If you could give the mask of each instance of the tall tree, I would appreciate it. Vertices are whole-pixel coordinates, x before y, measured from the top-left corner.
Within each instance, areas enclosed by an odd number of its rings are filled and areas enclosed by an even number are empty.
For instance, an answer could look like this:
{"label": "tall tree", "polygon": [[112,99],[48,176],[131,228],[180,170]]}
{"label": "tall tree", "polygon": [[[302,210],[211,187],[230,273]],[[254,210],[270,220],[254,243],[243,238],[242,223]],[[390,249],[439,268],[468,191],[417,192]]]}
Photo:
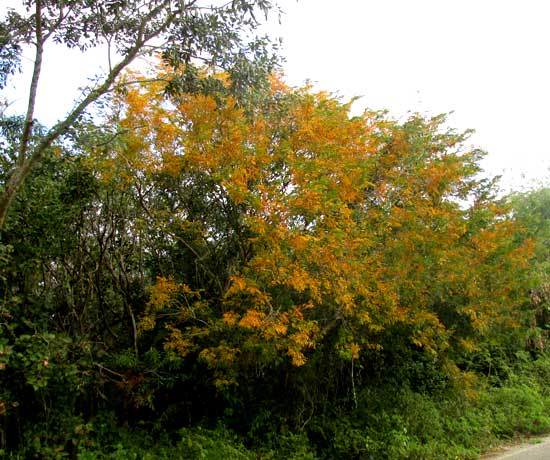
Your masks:
{"label": "tall tree", "polygon": [[[183,245],[202,271],[200,284],[184,270],[162,270],[141,324],[143,330],[168,327],[167,349],[185,356],[195,351],[220,374],[246,362],[271,362],[275,356],[299,367],[330,337],[338,336],[335,347],[352,359],[381,345],[381,338],[396,332],[406,343],[435,355],[449,349],[473,349],[478,338],[514,319],[521,277],[530,246],[515,243],[513,224],[491,194],[491,183],[476,179],[481,152],[462,148],[467,135],[443,129],[444,117],[426,119],[416,115],[402,124],[375,112],[350,119],[349,106],[326,94],[312,94],[305,90],[291,91],[275,78],[268,104],[256,107],[252,118],[229,98],[219,101],[207,96],[187,95],[168,107],[152,84],[123,94],[114,110],[125,133],[122,153],[109,152],[103,161],[116,162],[104,170],[126,169],[125,177],[149,177],[153,184],[143,202],[168,238],[166,247]],[[220,385],[231,381],[231,377],[219,375]],[[166,197],[160,209],[156,193]],[[211,261],[225,261],[214,270]],[[255,350],[253,359],[244,350]],[[163,255],[177,252],[164,249]]]}
{"label": "tall tree", "polygon": [[[153,53],[161,54],[166,62],[181,73],[180,78],[172,80],[170,91],[201,88],[199,77],[192,64],[197,61],[226,69],[235,76],[236,86],[245,87],[269,71],[274,61],[267,51],[265,39],[256,39],[247,44],[242,37],[259,25],[255,15],[259,12],[266,14],[274,7],[270,0],[234,0],[227,2],[212,3],[196,0],[103,0],[99,1],[77,0],[22,0],[22,10],[9,9],[0,23],[0,89],[4,87],[10,75],[19,70],[22,50],[30,44],[34,47],[34,62],[23,129],[10,172],[0,192],[0,229],[4,224],[5,218],[14,196],[30,172],[42,159],[48,148],[74,125],[90,105],[112,90],[118,77],[137,57]],[[47,42],[53,42],[83,51],[100,46],[105,47],[108,59],[108,70],[104,76],[88,89],[69,111],[66,116],[43,134],[33,140],[33,128],[35,124],[35,107]]]}

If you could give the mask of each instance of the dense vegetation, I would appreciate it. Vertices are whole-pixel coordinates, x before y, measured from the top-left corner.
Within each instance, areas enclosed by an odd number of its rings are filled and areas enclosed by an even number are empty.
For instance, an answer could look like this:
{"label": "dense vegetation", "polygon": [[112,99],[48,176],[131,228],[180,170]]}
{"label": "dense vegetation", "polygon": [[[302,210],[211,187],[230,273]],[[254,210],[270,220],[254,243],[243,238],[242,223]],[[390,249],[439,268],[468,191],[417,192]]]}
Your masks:
{"label": "dense vegetation", "polygon": [[0,451],[6,458],[99,459],[388,459],[472,459],[504,438],[550,431],[550,357],[545,353],[550,303],[549,273],[550,199],[548,188],[498,199],[497,182],[483,177],[479,164],[484,152],[465,148],[468,135],[446,128],[445,118],[414,115],[402,123],[379,111],[350,117],[350,104],[310,88],[288,88],[279,76],[271,76],[268,84],[244,89],[234,82],[239,76],[193,68],[193,85],[174,90],[185,63],[170,62],[166,55],[148,75],[126,72],[90,116],[78,116],[45,145],[51,130],[20,116],[0,117],[0,178],[5,187],[17,169],[24,139],[29,152],[44,147],[14,194],[0,236]]}
{"label": "dense vegetation", "polygon": [[[226,93],[186,94],[166,100],[162,82],[132,85],[112,98],[103,114],[103,124],[83,122],[50,150],[18,196],[2,234],[2,449],[15,455],[84,458],[348,458],[471,458],[501,437],[521,432],[538,433],[550,428],[548,379],[550,362],[543,352],[548,301],[547,262],[548,221],[545,191],[497,200],[493,184],[479,176],[480,152],[463,149],[466,136],[444,129],[444,118],[424,119],[417,115],[401,124],[378,112],[350,118],[347,105],[329,95],[288,88],[275,77],[270,88],[255,107],[244,107]],[[22,127],[21,118],[2,119],[3,149],[7,157]]]}

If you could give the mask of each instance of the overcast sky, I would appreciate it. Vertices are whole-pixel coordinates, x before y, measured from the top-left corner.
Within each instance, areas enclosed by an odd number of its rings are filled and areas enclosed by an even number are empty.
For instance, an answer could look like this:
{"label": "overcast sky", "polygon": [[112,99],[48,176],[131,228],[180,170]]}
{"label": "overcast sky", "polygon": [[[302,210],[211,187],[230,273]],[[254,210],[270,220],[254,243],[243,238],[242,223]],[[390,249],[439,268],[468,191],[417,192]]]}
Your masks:
{"label": "overcast sky", "polygon": [[[284,13],[281,26],[271,24],[267,31],[283,38],[284,71],[290,84],[299,86],[309,79],[320,89],[335,92],[345,98],[363,96],[355,106],[357,113],[365,108],[386,109],[396,118],[404,118],[409,110],[429,115],[450,112],[449,125],[459,129],[474,128],[476,132],[470,143],[489,151],[489,156],[483,165],[490,175],[503,174],[503,188],[529,186],[536,177],[550,183],[550,34],[550,0],[279,0]],[[98,53],[81,58],[77,53],[64,50],[45,60],[37,113],[44,122],[51,123],[66,113],[76,93],[76,88],[96,73],[106,58]],[[12,92],[10,98],[15,99],[14,110],[22,105],[24,94]]]}
{"label": "overcast sky", "polygon": [[377,109],[387,108],[397,118],[406,116],[407,111],[435,114],[454,111],[448,124],[459,129],[473,128],[477,131],[470,142],[489,151],[489,156],[483,165],[490,174],[503,174],[504,187],[527,185],[532,178],[546,179],[550,183],[550,52],[550,1],[545,0],[321,0],[286,0],[283,4],[286,14],[278,30],[284,39],[285,70],[290,83],[300,84],[309,77],[319,88],[337,92],[346,97],[357,95],[364,96],[356,105],[357,111],[367,107]]}

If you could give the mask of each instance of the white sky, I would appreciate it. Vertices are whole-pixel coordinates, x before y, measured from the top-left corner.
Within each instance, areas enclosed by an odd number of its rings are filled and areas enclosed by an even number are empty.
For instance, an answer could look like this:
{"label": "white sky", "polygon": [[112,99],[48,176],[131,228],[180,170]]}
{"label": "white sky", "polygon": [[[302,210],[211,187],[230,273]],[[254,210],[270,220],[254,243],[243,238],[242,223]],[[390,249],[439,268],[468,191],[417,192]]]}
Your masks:
{"label": "white sky", "polygon": [[291,84],[301,84],[308,78],[317,83],[317,88],[336,92],[347,98],[357,95],[363,96],[356,108],[389,109],[393,117],[402,118],[409,110],[431,115],[453,111],[448,124],[458,129],[474,128],[477,132],[471,139],[472,143],[489,151],[489,156],[483,165],[489,174],[503,174],[503,188],[527,186],[533,178],[544,179],[550,186],[550,111],[550,0],[357,0],[285,0],[282,5],[286,13],[279,30],[284,39],[285,71]]}
{"label": "white sky", "polygon": [[[429,115],[453,111],[448,124],[458,129],[474,128],[476,132],[470,143],[489,151],[489,156],[483,165],[489,175],[502,174],[504,189],[528,187],[535,178],[550,184],[550,83],[550,0],[279,0],[284,13],[280,27],[273,23],[267,31],[283,38],[284,71],[290,84],[301,85],[308,79],[316,83],[316,88],[336,93],[345,98],[363,95],[355,110],[387,108],[395,118],[405,118],[408,111],[416,111]],[[107,60],[99,53],[82,57],[77,53],[63,50],[45,61],[37,112],[43,122],[52,123],[68,111],[77,92],[76,88],[86,83],[86,77],[94,75]],[[21,91],[23,75],[14,80],[10,93],[14,110],[20,110],[26,97]]]}

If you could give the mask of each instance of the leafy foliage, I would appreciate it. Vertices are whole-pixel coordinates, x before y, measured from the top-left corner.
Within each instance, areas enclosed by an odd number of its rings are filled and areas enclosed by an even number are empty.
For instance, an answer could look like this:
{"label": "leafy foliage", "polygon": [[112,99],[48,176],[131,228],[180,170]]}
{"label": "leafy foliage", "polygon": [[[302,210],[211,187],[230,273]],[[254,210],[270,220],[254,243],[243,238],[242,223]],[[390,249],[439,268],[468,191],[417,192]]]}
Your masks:
{"label": "leafy foliage", "polygon": [[550,227],[550,189],[543,187],[529,192],[512,194],[509,198],[513,208],[514,216],[518,223],[525,228],[525,236],[534,240],[534,259],[531,266],[530,283],[530,301],[533,313],[530,343],[532,347],[541,351],[546,348],[548,340],[548,331],[550,327]]}
{"label": "leafy foliage", "polygon": [[[172,95],[186,91],[206,91],[212,81],[202,79],[197,70],[197,61],[213,68],[223,69],[232,75],[232,92],[244,98],[252,88],[262,87],[277,61],[270,49],[268,37],[251,38],[259,23],[254,14],[261,12],[266,15],[275,7],[269,0],[240,0],[214,5],[199,1],[155,0],[145,3],[135,0],[120,0],[93,2],[86,0],[53,1],[47,0],[22,0],[19,10],[9,7],[0,21],[0,89],[4,88],[9,77],[20,69],[20,58],[23,47],[34,46],[35,54],[31,81],[28,91],[27,109],[22,126],[22,133],[13,147],[16,153],[8,170],[0,192],[0,229],[4,224],[7,213],[14,197],[34,167],[41,162],[48,149],[72,131],[91,106],[113,90],[122,72],[137,58],[159,54],[174,75],[164,90]],[[91,86],[84,89],[82,95],[67,112],[66,116],[49,129],[37,136],[35,132],[35,108],[46,45],[51,42],[83,51],[98,47],[104,47],[108,62],[108,70]]]}
{"label": "leafy foliage", "polygon": [[[10,454],[54,458],[191,458],[398,459],[475,458],[481,446],[519,431],[540,432],[549,426],[545,359],[534,362],[525,350],[530,325],[530,262],[541,254],[539,235],[522,222],[521,214],[495,196],[494,183],[479,176],[480,151],[464,148],[468,135],[446,128],[444,116],[426,119],[417,114],[401,123],[378,111],[351,118],[350,105],[329,94],[287,87],[280,76],[271,76],[270,87],[250,100],[234,96],[234,77],[205,69],[198,71],[210,91],[166,92],[167,85],[178,82],[164,62],[150,74],[126,73],[124,90],[114,92],[104,109],[102,124],[81,120],[64,143],[51,145],[14,200],[13,211],[2,230],[0,332],[0,447]],[[7,175],[25,120],[7,119],[2,123],[3,177]],[[533,372],[524,377],[533,383],[532,389],[513,379],[523,366]],[[38,126],[32,139],[41,140]]]}
{"label": "leafy foliage", "polygon": [[[466,136],[442,130],[443,117],[426,120],[416,116],[401,125],[375,112],[350,119],[347,106],[327,95],[293,91],[274,79],[270,105],[258,107],[252,119],[230,98],[217,102],[209,96],[189,95],[166,105],[158,89],[151,85],[129,91],[117,101],[118,124],[126,130],[121,151],[98,158],[109,166],[104,170],[129,178],[142,174],[150,186],[141,203],[159,228],[195,260],[201,274],[179,270],[161,273],[141,322],[144,328],[152,331],[160,317],[177,319],[161,322],[172,331],[166,346],[185,355],[195,349],[208,366],[228,375],[216,379],[220,386],[234,383],[235,366],[250,364],[248,350],[253,350],[259,360],[286,355],[291,365],[301,366],[320,344],[334,333],[339,339],[333,344],[344,359],[358,360],[360,352],[379,349],[387,332],[396,331],[416,347],[435,354],[474,351],[476,342],[490,331],[514,323],[514,307],[521,304],[521,281],[530,243],[516,244],[513,223],[505,217],[507,210],[491,198],[489,184],[475,179],[480,152],[460,149]],[[219,336],[225,337],[208,346],[208,336]],[[467,210],[460,203],[467,198],[474,202]],[[208,282],[207,297],[199,291]],[[212,266],[222,260],[226,266]]]}

